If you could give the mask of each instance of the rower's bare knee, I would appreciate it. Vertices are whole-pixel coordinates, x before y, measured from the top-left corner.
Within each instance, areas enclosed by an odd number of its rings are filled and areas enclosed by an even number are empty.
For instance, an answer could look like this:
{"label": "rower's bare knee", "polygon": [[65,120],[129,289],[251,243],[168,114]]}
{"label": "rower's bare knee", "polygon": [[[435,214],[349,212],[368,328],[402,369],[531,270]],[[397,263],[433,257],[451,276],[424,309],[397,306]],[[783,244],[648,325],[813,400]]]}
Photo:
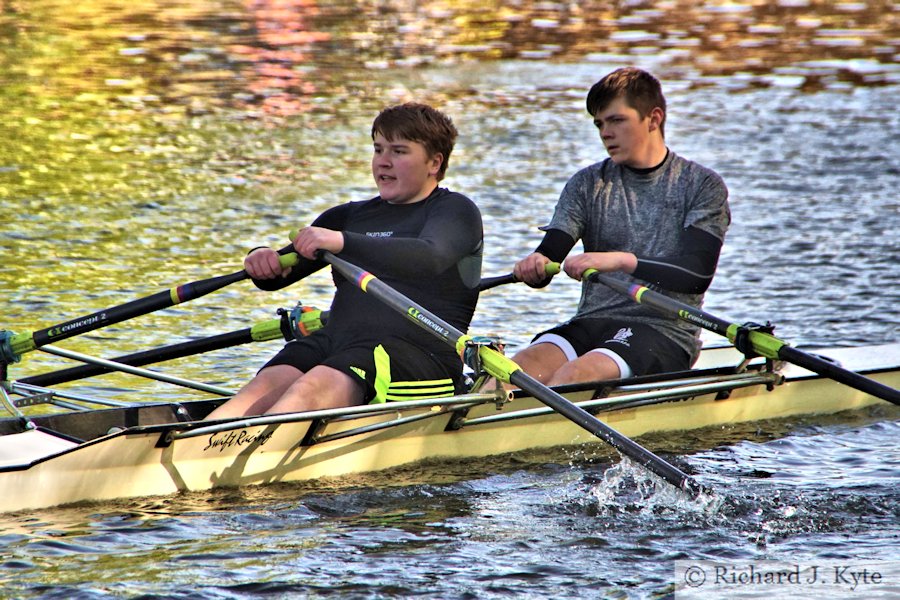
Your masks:
{"label": "rower's bare knee", "polygon": [[257,415],[263,414],[273,406],[298,378],[303,375],[302,371],[288,365],[275,365],[263,369],[230,399],[210,413],[205,419],[209,420]]}
{"label": "rower's bare knee", "polygon": [[275,414],[344,407],[359,405],[364,402],[364,389],[347,374],[330,367],[320,365],[315,367],[294,382],[290,387],[272,407],[267,410],[265,414]]}
{"label": "rower's bare knee", "polygon": [[567,358],[563,350],[554,344],[548,343],[540,343],[526,347],[511,359],[526,373],[544,384],[551,380],[559,368],[566,364]]}
{"label": "rower's bare knee", "polygon": [[590,352],[560,366],[549,380],[549,385],[559,385],[569,383],[577,383],[589,381],[616,379],[620,377],[619,367],[613,359],[604,354],[596,352]]}

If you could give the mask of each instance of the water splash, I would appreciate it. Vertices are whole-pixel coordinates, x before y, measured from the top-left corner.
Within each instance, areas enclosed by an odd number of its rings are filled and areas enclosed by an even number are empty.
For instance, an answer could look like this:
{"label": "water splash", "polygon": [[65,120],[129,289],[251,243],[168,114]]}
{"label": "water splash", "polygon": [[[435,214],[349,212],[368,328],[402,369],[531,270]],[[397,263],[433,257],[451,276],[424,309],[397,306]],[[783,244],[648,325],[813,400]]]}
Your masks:
{"label": "water splash", "polygon": [[617,513],[627,512],[638,513],[648,516],[659,516],[667,513],[675,515],[699,515],[711,516],[717,514],[726,499],[715,492],[708,493],[704,492],[694,499],[661,478],[632,461],[623,457],[620,462],[609,467],[604,473],[601,481],[592,487],[590,491],[597,503],[597,508],[601,516],[611,516]]}

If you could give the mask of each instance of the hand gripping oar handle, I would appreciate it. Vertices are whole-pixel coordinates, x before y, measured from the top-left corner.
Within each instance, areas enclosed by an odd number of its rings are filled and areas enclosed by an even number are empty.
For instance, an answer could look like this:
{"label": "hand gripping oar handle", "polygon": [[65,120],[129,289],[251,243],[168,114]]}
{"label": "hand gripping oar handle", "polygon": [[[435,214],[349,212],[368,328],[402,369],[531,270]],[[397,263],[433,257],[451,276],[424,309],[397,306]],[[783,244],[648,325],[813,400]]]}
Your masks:
{"label": "hand gripping oar handle", "polygon": [[587,269],[583,277],[595,280],[625,295],[629,296],[636,301],[726,337],[734,345],[739,335],[746,335],[746,339],[754,353],[765,358],[783,360],[804,368],[894,404],[900,404],[900,391],[857,373],[841,367],[829,361],[797,349],[767,332],[749,329],[722,319],[702,310],[680,302],[643,286],[628,283],[592,269]]}
{"label": "hand gripping oar handle", "polygon": [[[515,362],[489,347],[478,345],[478,355],[481,365],[491,376],[517,386],[573,422],[607,443],[632,460],[642,465],[669,483],[695,497],[704,491],[696,481],[677,468],[608,426],[590,414],[522,371]],[[424,328],[454,347],[461,356],[465,357],[472,336],[467,335],[362,269],[328,252],[320,251],[319,257],[330,264],[344,277],[355,284],[363,291],[373,295]]]}
{"label": "hand gripping oar handle", "polygon": [[[189,283],[117,306],[110,308],[37,331],[18,334],[6,331],[0,331],[0,365],[19,361],[23,353],[34,350],[39,347],[169,307],[201,297],[236,282],[250,278],[244,269],[234,273]],[[296,252],[279,256],[280,265],[284,268],[297,264],[299,258]]]}
{"label": "hand gripping oar handle", "polygon": [[[519,282],[520,281],[513,272],[505,275],[485,278],[482,279],[479,285],[479,291],[483,291],[502,285]],[[544,266],[547,275],[557,275],[560,271],[560,263],[551,262]]]}

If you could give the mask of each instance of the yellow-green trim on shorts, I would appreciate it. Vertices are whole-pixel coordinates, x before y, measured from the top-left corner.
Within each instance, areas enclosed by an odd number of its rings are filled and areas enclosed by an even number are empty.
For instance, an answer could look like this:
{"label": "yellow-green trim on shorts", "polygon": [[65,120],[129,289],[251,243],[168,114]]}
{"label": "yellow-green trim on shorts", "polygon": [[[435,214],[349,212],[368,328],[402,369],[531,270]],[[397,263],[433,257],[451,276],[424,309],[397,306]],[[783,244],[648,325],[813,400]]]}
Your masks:
{"label": "yellow-green trim on shorts", "polygon": [[387,401],[397,401],[425,399],[447,397],[452,396],[455,392],[455,388],[453,380],[449,378],[444,379],[423,381],[406,381],[392,382],[387,394],[385,397]]}
{"label": "yellow-green trim on shorts", "polygon": [[447,378],[436,380],[408,381],[391,381],[390,357],[381,344],[374,349],[374,359],[376,370],[374,381],[375,396],[370,403],[380,403],[398,401],[426,399],[452,396],[455,392],[455,386],[452,378]]}
{"label": "yellow-green trim on shorts", "polygon": [[390,357],[387,352],[381,344],[374,348],[374,361],[376,373],[373,384],[375,391],[375,396],[370,403],[381,403],[385,402],[391,385],[391,378]]}

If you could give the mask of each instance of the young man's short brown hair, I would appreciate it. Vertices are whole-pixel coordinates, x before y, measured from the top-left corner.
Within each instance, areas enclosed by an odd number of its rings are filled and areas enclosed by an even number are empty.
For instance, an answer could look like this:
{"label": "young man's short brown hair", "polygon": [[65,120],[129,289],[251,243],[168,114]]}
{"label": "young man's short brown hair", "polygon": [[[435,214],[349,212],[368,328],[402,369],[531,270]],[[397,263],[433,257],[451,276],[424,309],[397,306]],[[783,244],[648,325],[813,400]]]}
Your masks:
{"label": "young man's short brown hair", "polygon": [[637,111],[641,119],[646,118],[654,108],[660,108],[663,113],[663,118],[660,124],[660,133],[664,135],[664,127],[666,112],[666,101],[661,88],[660,82],[651,74],[641,69],[633,67],[623,67],[608,74],[592,86],[587,96],[586,104],[587,112],[593,117],[599,111],[604,109],[612,102],[620,97],[624,97],[626,103]]}
{"label": "young man's short brown hair", "polygon": [[444,177],[458,132],[451,119],[441,112],[427,105],[419,103],[406,103],[383,109],[373,122],[371,134],[373,139],[379,133],[390,141],[399,138],[421,143],[430,157],[438,153],[442,153],[443,159],[437,177],[438,182]]}

